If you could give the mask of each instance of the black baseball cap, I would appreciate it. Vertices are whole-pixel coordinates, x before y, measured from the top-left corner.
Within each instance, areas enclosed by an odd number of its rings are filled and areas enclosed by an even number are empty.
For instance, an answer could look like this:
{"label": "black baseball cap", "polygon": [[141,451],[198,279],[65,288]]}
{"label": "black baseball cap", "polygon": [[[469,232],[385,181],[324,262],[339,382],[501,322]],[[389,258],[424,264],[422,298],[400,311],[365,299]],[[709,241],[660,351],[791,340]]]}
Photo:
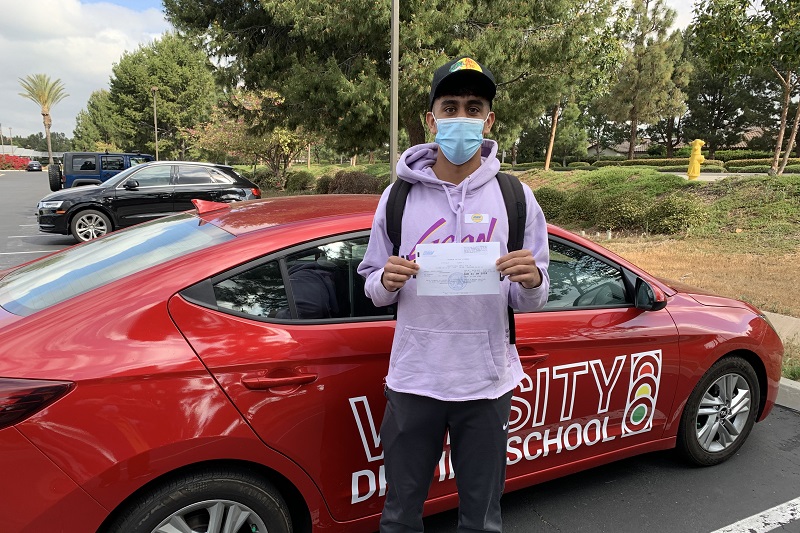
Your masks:
{"label": "black baseball cap", "polygon": [[436,98],[444,93],[442,89],[451,90],[455,87],[470,85],[476,90],[476,96],[486,97],[491,104],[496,94],[496,81],[490,70],[472,58],[462,57],[447,63],[436,70],[433,77],[429,99],[429,110],[432,109],[433,103]]}

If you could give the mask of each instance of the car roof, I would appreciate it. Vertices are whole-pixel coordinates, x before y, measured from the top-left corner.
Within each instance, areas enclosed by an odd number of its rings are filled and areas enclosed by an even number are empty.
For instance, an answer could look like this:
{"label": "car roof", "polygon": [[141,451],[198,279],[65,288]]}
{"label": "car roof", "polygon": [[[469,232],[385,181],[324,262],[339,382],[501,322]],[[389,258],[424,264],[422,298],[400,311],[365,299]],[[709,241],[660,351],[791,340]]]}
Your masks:
{"label": "car roof", "polygon": [[208,162],[196,161],[189,161],[167,160],[161,160],[159,161],[150,161],[139,164],[142,165],[151,166],[168,164],[173,165],[177,164],[184,165],[207,166],[218,168],[222,168],[227,169],[234,168],[229,165]]}
{"label": "car roof", "polygon": [[283,226],[299,223],[309,223],[334,218],[356,218],[365,216],[372,217],[378,204],[379,195],[333,195],[309,195],[271,198],[227,204],[219,209],[202,213],[198,217],[235,235],[240,235],[277,226]]}

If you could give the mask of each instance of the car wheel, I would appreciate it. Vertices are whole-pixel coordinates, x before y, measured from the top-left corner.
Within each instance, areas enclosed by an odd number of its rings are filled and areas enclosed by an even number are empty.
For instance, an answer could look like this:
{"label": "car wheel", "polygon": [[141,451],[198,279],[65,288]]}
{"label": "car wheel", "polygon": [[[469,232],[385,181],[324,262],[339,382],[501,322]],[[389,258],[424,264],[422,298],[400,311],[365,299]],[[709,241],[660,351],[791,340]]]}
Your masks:
{"label": "car wheel", "polygon": [[679,428],[677,443],[680,452],[692,463],[702,466],[710,466],[723,462],[735,454],[744,443],[754,425],[760,400],[760,391],[757,377],[751,365],[741,357],[726,357],[713,365],[700,381],[693,391],[684,409]]}
{"label": "car wheel", "polygon": [[80,242],[85,242],[104,235],[112,230],[110,219],[104,213],[94,210],[84,210],[75,215],[70,224],[71,233],[76,240]]}
{"label": "car wheel", "polygon": [[220,470],[202,472],[173,480],[140,497],[130,508],[119,517],[109,529],[109,533],[167,533],[171,532],[246,533],[291,533],[292,525],[289,510],[279,492],[268,483],[248,473],[236,471]]}
{"label": "car wheel", "polygon": [[51,191],[55,192],[61,190],[62,186],[62,177],[60,165],[55,163],[48,166],[48,176],[49,184]]}

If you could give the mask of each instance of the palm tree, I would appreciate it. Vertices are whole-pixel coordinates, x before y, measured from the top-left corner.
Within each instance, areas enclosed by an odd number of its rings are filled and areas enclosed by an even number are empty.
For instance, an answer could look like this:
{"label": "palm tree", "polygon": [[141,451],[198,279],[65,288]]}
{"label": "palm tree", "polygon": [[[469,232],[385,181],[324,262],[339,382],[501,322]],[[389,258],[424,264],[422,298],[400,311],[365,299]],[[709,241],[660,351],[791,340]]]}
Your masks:
{"label": "palm tree", "polygon": [[65,92],[64,86],[60,79],[53,81],[46,74],[34,74],[18,79],[25,92],[19,93],[19,95],[32,101],[40,106],[46,136],[49,159],[49,164],[53,165],[53,160],[50,129],[52,124],[52,119],[50,113],[50,108],[68,96]]}

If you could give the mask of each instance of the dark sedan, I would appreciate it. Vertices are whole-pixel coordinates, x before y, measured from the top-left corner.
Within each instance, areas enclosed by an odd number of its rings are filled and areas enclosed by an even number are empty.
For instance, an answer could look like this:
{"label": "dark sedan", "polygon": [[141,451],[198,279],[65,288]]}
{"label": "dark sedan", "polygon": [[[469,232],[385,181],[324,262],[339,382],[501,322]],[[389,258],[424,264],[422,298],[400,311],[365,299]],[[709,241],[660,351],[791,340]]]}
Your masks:
{"label": "dark sedan", "polygon": [[260,198],[260,191],[257,185],[239,175],[229,166],[206,163],[184,162],[150,162],[131,167],[100,185],[91,185],[57,191],[43,198],[37,205],[37,215],[40,232],[71,235],[80,242],[91,240],[114,230],[193,208],[192,199],[198,199],[219,202],[230,202]]}
{"label": "dark sedan", "polygon": [[40,162],[38,161],[32,160],[27,164],[26,171],[42,171],[42,166]]}

